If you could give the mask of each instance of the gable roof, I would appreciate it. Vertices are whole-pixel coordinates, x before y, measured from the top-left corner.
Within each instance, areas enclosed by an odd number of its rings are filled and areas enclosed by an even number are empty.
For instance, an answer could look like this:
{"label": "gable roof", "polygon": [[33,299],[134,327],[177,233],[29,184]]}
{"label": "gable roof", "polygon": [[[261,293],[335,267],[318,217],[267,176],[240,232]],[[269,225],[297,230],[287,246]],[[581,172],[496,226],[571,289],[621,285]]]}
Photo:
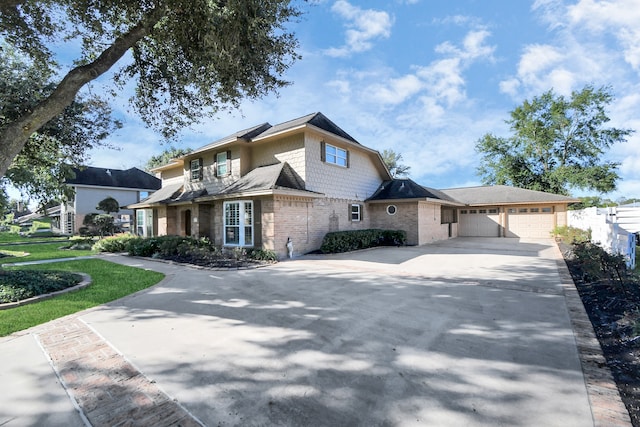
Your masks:
{"label": "gable roof", "polygon": [[256,138],[261,138],[305,125],[311,125],[328,132],[348,140],[356,144],[360,145],[358,141],[346,132],[320,112],[317,112],[273,126],[256,136]]}
{"label": "gable roof", "polygon": [[219,195],[226,195],[251,191],[259,191],[279,189],[285,188],[297,190],[305,190],[305,186],[304,182],[295,172],[288,163],[285,162],[256,168],[251,171],[221,191]]}
{"label": "gable roof", "polygon": [[90,167],[74,168],[72,169],[76,177],[65,180],[66,184],[75,185],[81,185],[105,187],[128,188],[142,190],[157,190],[161,188],[161,180],[135,167],[125,170],[101,168],[89,166]]}
{"label": "gable roof", "polygon": [[568,203],[579,202],[579,199],[574,198],[567,196],[539,191],[525,189],[503,185],[497,185],[493,186],[484,186],[444,189],[440,191],[447,196],[453,199],[470,206],[479,205],[504,204],[543,203]]}
{"label": "gable roof", "polygon": [[245,129],[241,130],[197,149],[182,157],[188,157],[228,143],[240,140],[249,141],[272,127],[272,126],[267,122]]}
{"label": "gable roof", "polygon": [[458,204],[455,200],[438,190],[427,187],[421,186],[410,179],[397,179],[384,181],[367,201],[397,200],[402,199],[434,199],[442,201],[445,204]]}

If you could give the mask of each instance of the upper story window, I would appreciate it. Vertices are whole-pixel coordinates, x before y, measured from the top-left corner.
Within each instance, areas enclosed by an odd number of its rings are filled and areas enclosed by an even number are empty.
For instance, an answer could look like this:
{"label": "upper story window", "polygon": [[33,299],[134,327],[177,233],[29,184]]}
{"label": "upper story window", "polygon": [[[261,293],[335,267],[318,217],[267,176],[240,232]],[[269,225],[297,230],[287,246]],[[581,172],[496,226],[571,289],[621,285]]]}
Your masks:
{"label": "upper story window", "polygon": [[323,157],[322,161],[344,167],[348,167],[348,151],[344,149],[328,144],[323,142],[323,152],[322,150]]}
{"label": "upper story window", "polygon": [[202,179],[203,177],[203,163],[202,158],[198,158],[190,161],[190,180],[193,181],[197,181]]}
{"label": "upper story window", "polygon": [[217,177],[225,176],[231,173],[231,154],[229,150],[224,152],[220,152],[215,155],[215,172]]}

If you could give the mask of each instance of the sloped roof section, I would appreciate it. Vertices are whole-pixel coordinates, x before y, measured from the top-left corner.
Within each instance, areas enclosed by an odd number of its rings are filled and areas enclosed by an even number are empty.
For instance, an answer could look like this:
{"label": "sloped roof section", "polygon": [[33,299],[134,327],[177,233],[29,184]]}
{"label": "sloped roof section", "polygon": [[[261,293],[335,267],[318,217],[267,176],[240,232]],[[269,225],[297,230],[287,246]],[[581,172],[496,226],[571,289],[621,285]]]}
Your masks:
{"label": "sloped roof section", "polygon": [[75,178],[67,179],[66,183],[72,185],[83,185],[107,187],[126,188],[144,190],[157,190],[161,188],[161,180],[135,167],[125,170],[101,168],[88,166],[84,168],[74,168]]}
{"label": "sloped roof section", "polygon": [[317,112],[305,116],[282,123],[274,126],[261,133],[258,137],[263,137],[307,124],[312,125],[326,131],[334,134],[359,145],[358,141],[334,123],[323,114],[319,112]]}
{"label": "sloped roof section", "polygon": [[367,201],[382,200],[415,199],[424,199],[428,198],[433,199],[438,199],[447,202],[456,202],[450,198],[450,197],[438,190],[421,186],[410,179],[395,179],[384,181],[374,193]]}
{"label": "sloped roof section", "polygon": [[233,183],[220,192],[220,195],[226,195],[251,191],[258,191],[271,190],[285,188],[305,191],[305,186],[304,182],[295,172],[287,162],[255,168],[237,181]]}
{"label": "sloped roof section", "polygon": [[198,153],[206,151],[212,148],[242,139],[248,141],[272,127],[269,123],[266,122],[261,124],[239,131],[206,145],[195,150],[191,152],[184,157],[191,156]]}
{"label": "sloped roof section", "polygon": [[525,189],[502,185],[497,185],[493,186],[483,186],[447,189],[439,190],[444,194],[451,198],[467,205],[515,204],[530,203],[566,203],[579,202],[579,200],[571,197],[550,193]]}
{"label": "sloped roof section", "polygon": [[143,207],[155,204],[165,203],[173,198],[178,196],[182,191],[183,185],[180,183],[165,186],[161,188],[157,191],[153,193],[148,197],[136,203],[127,206],[129,209]]}

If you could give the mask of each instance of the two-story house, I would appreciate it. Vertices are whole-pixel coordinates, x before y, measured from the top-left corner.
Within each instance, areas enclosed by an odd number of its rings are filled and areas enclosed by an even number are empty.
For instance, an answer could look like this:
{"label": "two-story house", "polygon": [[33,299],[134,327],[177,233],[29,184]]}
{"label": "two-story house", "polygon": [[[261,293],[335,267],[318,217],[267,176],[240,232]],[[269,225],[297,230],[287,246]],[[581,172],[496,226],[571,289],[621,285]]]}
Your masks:
{"label": "two-story house", "polygon": [[124,208],[125,206],[139,201],[160,188],[162,184],[161,180],[156,177],[136,168],[132,168],[124,170],[93,167],[89,166],[81,168],[73,168],[74,177],[66,180],[65,184],[74,188],[74,197],[60,205],[60,227],[62,232],[66,234],[76,234],[83,225],[84,217],[88,214],[97,212],[96,206],[101,201],[108,197],[116,199],[122,208],[115,216],[126,225],[128,225],[128,218],[134,214],[133,210]]}
{"label": "two-story house", "polygon": [[273,126],[266,123],[246,129],[202,147],[153,171],[162,178],[162,188],[148,198],[129,207],[137,210],[138,233],[146,235],[187,235],[210,238],[216,245],[228,247],[258,247],[275,250],[279,256],[285,256],[288,238],[293,242],[295,254],[318,249],[326,232],[373,228],[402,229],[407,232],[408,244],[417,245],[464,235],[478,235],[476,224],[459,228],[458,217],[471,218],[470,212],[481,213],[496,227],[483,229],[488,235],[505,236],[506,216],[489,217],[496,212],[505,212],[511,205],[526,206],[536,202],[535,212],[541,213],[542,204],[552,206],[553,225],[565,223],[566,217],[555,215],[566,210],[566,204],[575,200],[560,196],[514,188],[504,206],[500,202],[489,198],[490,205],[468,210],[470,203],[477,207],[478,200],[462,201],[455,195],[466,196],[457,190],[437,190],[421,186],[409,179],[393,179],[378,152],[361,144],[321,113],[315,113]]}

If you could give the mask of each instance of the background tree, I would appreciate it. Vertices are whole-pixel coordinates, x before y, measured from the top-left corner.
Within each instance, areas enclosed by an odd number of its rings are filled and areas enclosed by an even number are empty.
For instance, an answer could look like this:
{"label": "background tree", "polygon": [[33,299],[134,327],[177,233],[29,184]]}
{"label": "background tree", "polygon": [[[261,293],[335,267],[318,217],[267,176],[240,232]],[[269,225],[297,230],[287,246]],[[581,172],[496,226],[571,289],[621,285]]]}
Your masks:
{"label": "background tree", "polygon": [[627,129],[619,129],[605,126],[609,120],[606,109],[613,99],[610,88],[586,86],[580,91],[573,91],[569,99],[555,94],[551,90],[522,104],[511,112],[511,119],[507,121],[511,126],[512,135],[505,138],[487,134],[476,143],[476,151],[483,156],[478,172],[485,184],[504,184],[524,188],[561,194],[569,194],[570,188],[590,189],[608,193],[616,188],[618,163],[603,160],[603,156],[613,144],[624,141],[634,131]]}
{"label": "background tree", "polygon": [[391,149],[384,149],[381,154],[383,160],[390,172],[392,177],[397,178],[395,177],[406,176],[409,174],[410,167],[400,163],[402,159],[402,155],[398,153]]}
{"label": "background tree", "polygon": [[116,213],[120,210],[119,202],[114,198],[110,196],[100,201],[96,207],[97,210],[103,211],[107,214]]}
{"label": "background tree", "polygon": [[200,0],[125,0],[98,2],[87,0],[13,0],[0,2],[0,36],[28,56],[42,73],[51,76],[60,71],[49,45],[80,41],[83,55],[75,61],[75,66],[55,85],[55,89],[32,109],[13,118],[0,129],[0,176],[4,175],[12,160],[20,153],[30,136],[70,106],[81,88],[111,69],[128,51],[131,59],[115,73],[116,89],[121,89],[129,79],[135,79],[137,84],[132,100],[133,107],[147,124],[157,129],[168,139],[178,130],[230,106],[237,106],[242,97],[256,98],[287,84],[281,77],[298,55],[294,52],[298,42],[284,25],[300,14],[299,9],[290,5],[291,0],[238,0],[222,1]]}
{"label": "background tree", "polygon": [[[109,134],[121,126],[119,121],[112,119],[110,107],[103,100],[96,96],[87,97],[79,96],[57,116],[31,135],[18,156],[11,163],[1,185],[11,184],[41,207],[54,199],[60,200],[71,195],[71,187],[63,185],[63,181],[72,176],[71,167],[82,165],[87,158],[88,151],[95,147],[108,145],[103,141]],[[0,46],[0,131],[11,122],[28,113],[55,90],[55,85],[52,81],[48,72],[36,66],[9,46],[5,44]]]}
{"label": "background tree", "polygon": [[161,153],[157,155],[152,156],[147,162],[144,167],[144,170],[148,172],[152,169],[161,166],[168,164],[172,160],[176,158],[181,157],[193,151],[191,148],[178,148],[171,146]]}

